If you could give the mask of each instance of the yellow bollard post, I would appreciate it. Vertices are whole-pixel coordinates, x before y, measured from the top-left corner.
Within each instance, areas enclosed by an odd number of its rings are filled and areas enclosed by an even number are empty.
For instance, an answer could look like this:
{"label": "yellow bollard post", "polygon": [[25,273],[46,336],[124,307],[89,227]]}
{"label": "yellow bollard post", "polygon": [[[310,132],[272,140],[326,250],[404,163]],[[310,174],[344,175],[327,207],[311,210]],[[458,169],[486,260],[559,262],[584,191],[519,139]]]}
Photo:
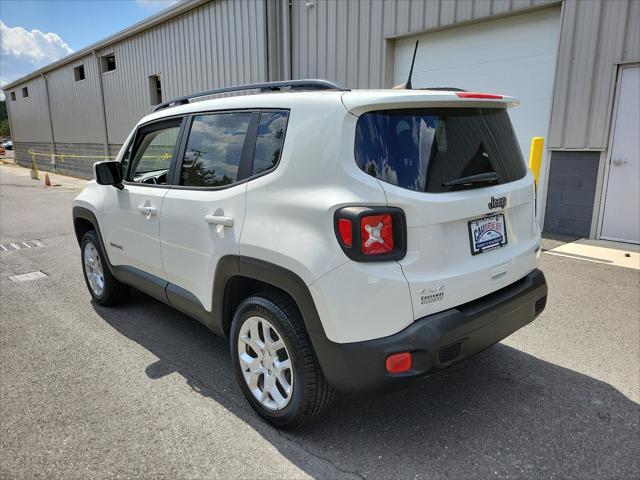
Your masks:
{"label": "yellow bollard post", "polygon": [[532,172],[535,179],[536,189],[538,184],[539,180],[540,171],[544,144],[544,137],[533,137],[531,143],[529,163],[529,168]]}
{"label": "yellow bollard post", "polygon": [[31,178],[34,179],[39,180],[39,174],[36,163],[35,162],[35,152],[29,151],[28,152],[31,156],[31,165],[32,167],[30,173]]}

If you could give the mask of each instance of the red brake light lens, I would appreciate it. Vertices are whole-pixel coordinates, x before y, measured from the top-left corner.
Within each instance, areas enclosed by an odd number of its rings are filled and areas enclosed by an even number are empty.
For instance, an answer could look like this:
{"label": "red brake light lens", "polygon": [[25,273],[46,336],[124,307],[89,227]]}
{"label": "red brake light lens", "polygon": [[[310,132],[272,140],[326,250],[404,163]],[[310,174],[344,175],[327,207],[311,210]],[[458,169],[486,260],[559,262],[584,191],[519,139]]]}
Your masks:
{"label": "red brake light lens", "polygon": [[503,95],[488,94],[484,93],[468,92],[456,92],[456,95],[461,98],[480,99],[503,99]]}
{"label": "red brake light lens", "polygon": [[380,215],[371,215],[362,217],[360,226],[361,230],[361,246],[363,254],[368,255],[376,255],[390,252],[394,249],[393,226],[393,218],[391,214],[384,214]]}
{"label": "red brake light lens", "polygon": [[352,237],[352,228],[350,219],[341,218],[338,222],[338,228],[340,237],[343,243],[347,247],[351,247],[353,242]]}
{"label": "red brake light lens", "polygon": [[400,352],[388,356],[386,360],[386,368],[387,372],[392,373],[403,373],[410,370],[412,365],[412,358],[410,352]]}

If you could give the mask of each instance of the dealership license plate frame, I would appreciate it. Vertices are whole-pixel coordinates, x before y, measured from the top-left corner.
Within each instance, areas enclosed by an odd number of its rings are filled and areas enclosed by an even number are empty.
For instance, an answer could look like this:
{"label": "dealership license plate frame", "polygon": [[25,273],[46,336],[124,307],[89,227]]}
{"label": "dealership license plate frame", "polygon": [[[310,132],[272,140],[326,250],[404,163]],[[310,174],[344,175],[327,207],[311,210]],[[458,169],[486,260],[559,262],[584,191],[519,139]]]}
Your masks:
{"label": "dealership license plate frame", "polygon": [[[501,213],[496,213],[468,221],[468,231],[471,254],[475,256],[480,254],[506,246],[508,243],[505,214]],[[486,240],[483,242],[476,241],[474,233],[481,226],[488,223],[492,220],[496,220],[501,226],[501,232],[497,233],[501,238],[494,238]],[[480,244],[487,242],[487,245],[483,246]],[[495,232],[495,230],[489,230]]]}

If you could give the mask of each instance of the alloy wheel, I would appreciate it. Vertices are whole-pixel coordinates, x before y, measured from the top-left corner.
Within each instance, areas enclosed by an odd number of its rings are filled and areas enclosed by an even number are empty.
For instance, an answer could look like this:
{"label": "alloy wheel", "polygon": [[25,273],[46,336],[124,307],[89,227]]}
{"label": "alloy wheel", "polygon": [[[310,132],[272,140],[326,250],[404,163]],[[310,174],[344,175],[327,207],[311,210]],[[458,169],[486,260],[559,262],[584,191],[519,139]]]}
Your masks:
{"label": "alloy wheel", "polygon": [[99,253],[92,243],[86,243],[83,256],[84,260],[86,278],[93,293],[99,297],[102,295],[104,288],[104,276],[103,269]]}
{"label": "alloy wheel", "polygon": [[293,391],[293,368],[290,355],[280,334],[274,326],[263,317],[253,316],[246,319],[242,325],[238,338],[238,358],[244,379],[249,389],[257,401],[268,410],[281,410],[289,404]]}

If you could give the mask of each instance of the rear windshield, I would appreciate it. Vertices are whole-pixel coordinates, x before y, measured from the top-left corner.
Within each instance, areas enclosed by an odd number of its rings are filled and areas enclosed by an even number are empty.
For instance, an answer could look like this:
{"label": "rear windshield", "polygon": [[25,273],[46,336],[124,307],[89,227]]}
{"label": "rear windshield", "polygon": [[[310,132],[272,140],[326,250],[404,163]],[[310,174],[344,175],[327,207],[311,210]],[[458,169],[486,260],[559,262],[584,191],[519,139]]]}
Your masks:
{"label": "rear windshield", "polygon": [[[358,120],[356,129],[355,156],[358,166],[368,174],[381,180],[410,190],[435,193],[507,183],[523,178],[527,171],[506,108],[429,108],[429,109],[389,110],[364,113]],[[470,176],[474,181],[447,186],[443,185]]]}

